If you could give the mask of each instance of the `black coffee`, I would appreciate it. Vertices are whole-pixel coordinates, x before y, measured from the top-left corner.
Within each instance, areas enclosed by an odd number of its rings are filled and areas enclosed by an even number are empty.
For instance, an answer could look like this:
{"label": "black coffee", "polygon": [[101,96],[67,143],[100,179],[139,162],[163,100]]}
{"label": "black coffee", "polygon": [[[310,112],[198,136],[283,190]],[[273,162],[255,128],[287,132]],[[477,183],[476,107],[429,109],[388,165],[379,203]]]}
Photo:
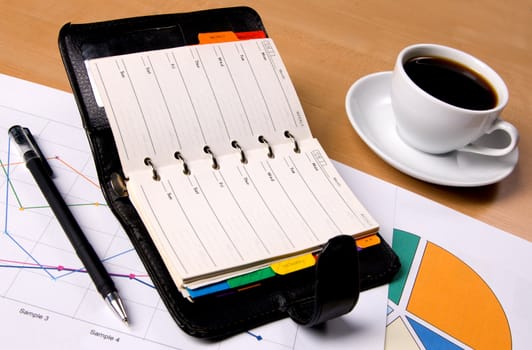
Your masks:
{"label": "black coffee", "polygon": [[475,110],[484,110],[492,108],[497,104],[497,96],[492,86],[482,76],[468,68],[456,62],[444,58],[436,57],[415,57],[410,59],[404,64],[404,68],[408,76],[421,88],[433,96],[443,101],[458,107]]}

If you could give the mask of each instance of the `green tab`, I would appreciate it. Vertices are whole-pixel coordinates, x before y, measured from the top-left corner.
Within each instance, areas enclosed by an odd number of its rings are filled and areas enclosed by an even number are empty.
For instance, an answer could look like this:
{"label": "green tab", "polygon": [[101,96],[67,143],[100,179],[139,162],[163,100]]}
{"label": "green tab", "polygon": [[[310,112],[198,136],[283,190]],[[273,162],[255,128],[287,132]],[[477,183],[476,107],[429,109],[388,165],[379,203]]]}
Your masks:
{"label": "green tab", "polygon": [[249,273],[229,279],[227,283],[231,288],[235,288],[244,285],[248,284],[268,278],[275,276],[275,272],[269,267],[268,267]]}

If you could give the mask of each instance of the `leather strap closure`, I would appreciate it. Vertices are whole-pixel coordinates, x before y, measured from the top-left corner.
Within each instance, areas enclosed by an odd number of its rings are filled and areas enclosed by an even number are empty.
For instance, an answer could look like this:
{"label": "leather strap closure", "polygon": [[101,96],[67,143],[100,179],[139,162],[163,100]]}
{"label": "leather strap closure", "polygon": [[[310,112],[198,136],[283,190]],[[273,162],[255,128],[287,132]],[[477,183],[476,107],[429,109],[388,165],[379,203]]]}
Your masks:
{"label": "leather strap closure", "polygon": [[342,235],[330,239],[319,256],[315,269],[314,296],[305,301],[294,304],[287,309],[289,316],[296,322],[302,325],[309,326],[314,326],[336,317],[343,315],[351,311],[357,303],[360,291],[359,286],[359,272],[358,253],[355,241],[352,236]]}

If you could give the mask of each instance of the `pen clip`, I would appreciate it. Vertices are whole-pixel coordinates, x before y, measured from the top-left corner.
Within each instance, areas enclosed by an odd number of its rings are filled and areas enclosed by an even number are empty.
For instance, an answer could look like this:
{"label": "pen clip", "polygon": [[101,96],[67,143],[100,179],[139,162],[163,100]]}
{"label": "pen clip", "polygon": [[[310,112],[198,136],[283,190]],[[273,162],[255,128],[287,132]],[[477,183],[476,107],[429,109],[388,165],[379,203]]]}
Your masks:
{"label": "pen clip", "polygon": [[45,157],[33,136],[31,132],[28,127],[23,127],[23,131],[27,139],[30,146],[34,151],[38,157],[43,166],[44,169],[47,175],[51,177],[53,176],[53,171],[50,166]]}
{"label": "pen clip", "polygon": [[[42,166],[43,170],[47,176],[51,177],[53,176],[53,172],[51,168],[38,145],[31,132],[28,128],[15,125],[10,128],[8,132],[14,141],[20,148],[21,154],[24,158],[26,162],[28,161],[27,156],[33,159],[38,158],[38,159]],[[32,154],[28,153],[31,152]]]}

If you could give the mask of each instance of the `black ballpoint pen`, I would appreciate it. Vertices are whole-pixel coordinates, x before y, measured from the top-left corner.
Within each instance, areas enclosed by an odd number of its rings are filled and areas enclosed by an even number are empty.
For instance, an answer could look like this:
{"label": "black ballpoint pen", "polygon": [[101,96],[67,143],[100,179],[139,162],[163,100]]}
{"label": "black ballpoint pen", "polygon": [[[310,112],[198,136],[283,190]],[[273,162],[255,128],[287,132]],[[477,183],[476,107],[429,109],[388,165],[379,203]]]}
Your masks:
{"label": "black ballpoint pen", "polygon": [[53,174],[51,168],[42,153],[31,133],[29,129],[17,125],[11,127],[8,132],[12,138],[19,147],[25,163],[51,208],[61,226],[66,234],[78,256],[99,292],[114,312],[128,325],[128,319],[122,301],[110,276],[66,204],[54,183],[52,179]]}

